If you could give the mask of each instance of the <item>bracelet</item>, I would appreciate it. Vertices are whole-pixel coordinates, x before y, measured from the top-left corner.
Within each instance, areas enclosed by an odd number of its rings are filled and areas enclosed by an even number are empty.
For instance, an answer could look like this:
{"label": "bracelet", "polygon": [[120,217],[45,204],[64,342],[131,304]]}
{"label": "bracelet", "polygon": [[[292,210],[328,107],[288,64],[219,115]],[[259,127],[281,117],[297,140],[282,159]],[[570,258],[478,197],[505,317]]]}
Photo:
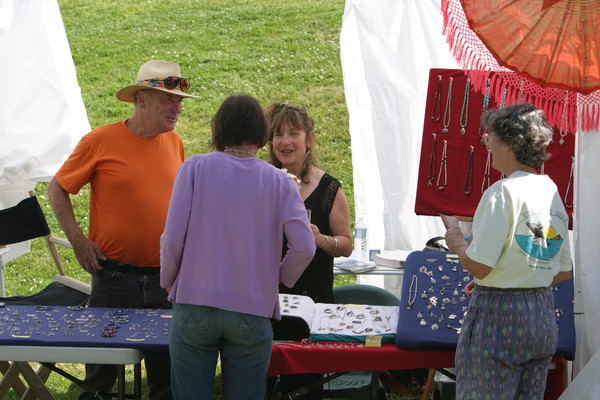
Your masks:
{"label": "bracelet", "polygon": [[335,245],[333,250],[327,254],[330,256],[333,256],[336,251],[338,247],[339,243],[337,238],[333,237],[334,241],[335,241]]}
{"label": "bracelet", "polygon": [[326,247],[329,247],[329,237],[326,235],[322,235],[325,237],[326,243]]}

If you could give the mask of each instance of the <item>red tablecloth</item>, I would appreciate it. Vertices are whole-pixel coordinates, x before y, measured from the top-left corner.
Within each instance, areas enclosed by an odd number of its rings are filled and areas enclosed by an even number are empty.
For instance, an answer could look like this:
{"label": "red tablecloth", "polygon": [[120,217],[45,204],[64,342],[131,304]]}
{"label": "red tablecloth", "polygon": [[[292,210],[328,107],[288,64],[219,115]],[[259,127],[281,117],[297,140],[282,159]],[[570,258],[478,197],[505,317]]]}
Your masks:
{"label": "red tablecloth", "polygon": [[[344,371],[406,369],[425,368],[449,368],[454,367],[454,350],[438,350],[422,351],[401,349],[392,344],[385,344],[378,348],[368,348],[359,343],[323,342],[311,342],[304,344],[297,342],[287,342],[275,341],[272,348],[272,352],[268,376],[303,373],[322,373]],[[560,356],[555,356],[552,360],[554,364],[548,375],[545,400],[556,400],[566,387],[566,361]]]}
{"label": "red tablecloth", "polygon": [[344,371],[400,369],[429,368],[448,368],[454,366],[454,351],[445,350],[429,351],[418,351],[401,349],[392,344],[385,344],[378,348],[368,348],[359,343],[321,342],[317,343],[311,342],[304,344],[297,342],[276,342],[274,342],[268,376],[302,373],[320,373]]}

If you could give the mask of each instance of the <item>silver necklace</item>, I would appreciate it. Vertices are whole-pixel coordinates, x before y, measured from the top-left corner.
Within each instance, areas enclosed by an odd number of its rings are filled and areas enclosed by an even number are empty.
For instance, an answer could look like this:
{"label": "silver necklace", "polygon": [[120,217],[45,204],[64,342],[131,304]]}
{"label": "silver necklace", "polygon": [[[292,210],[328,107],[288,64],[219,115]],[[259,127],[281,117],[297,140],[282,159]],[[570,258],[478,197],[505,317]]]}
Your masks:
{"label": "silver necklace", "polygon": [[473,185],[473,162],[474,146],[472,145],[471,144],[470,149],[471,149],[468,162],[467,171],[463,188],[463,192],[467,195],[471,193]]}
{"label": "silver necklace", "polygon": [[436,144],[436,133],[432,133],[433,136],[432,141],[431,149],[429,166],[427,176],[427,187],[431,187],[433,182],[435,178],[436,169],[435,166]]}
{"label": "silver necklace", "polygon": [[[446,187],[447,183],[447,140],[444,140],[443,143],[442,155],[439,172],[437,179],[437,186],[439,190],[443,190]],[[444,181],[442,185],[440,181],[440,179],[441,181],[442,171],[444,174]]]}
{"label": "silver necklace", "polygon": [[571,182],[572,184],[574,174],[575,158],[576,157],[572,156],[572,160],[569,179],[568,181],[568,185],[566,191],[565,190],[564,201],[565,207],[569,209],[574,207],[573,206],[573,201],[571,198],[571,203],[567,202],[567,198],[569,194],[571,187]]}
{"label": "silver necklace", "polygon": [[[567,99],[565,99],[562,112],[561,121],[559,132],[560,138],[559,143],[561,146],[564,145],[565,141],[564,139],[567,135],[567,124],[566,113]],[[564,133],[563,130],[563,125],[564,127]]]}
{"label": "silver necklace", "polygon": [[[410,310],[414,303],[416,298],[416,295],[418,291],[418,278],[416,274],[415,273],[412,277],[411,282],[409,289],[408,296],[408,303],[407,310]],[[390,317],[391,319],[391,314]],[[389,317],[388,320],[389,322]]]}
{"label": "silver necklace", "polygon": [[255,153],[250,152],[242,150],[230,148],[227,148],[223,151],[226,152],[234,152],[237,158],[241,158],[239,157],[239,153],[241,153],[249,155],[252,157],[256,156],[255,155]]}
{"label": "silver necklace", "polygon": [[465,87],[465,90],[463,99],[463,103],[461,111],[460,121],[461,131],[461,135],[465,135],[466,131],[466,127],[468,123],[469,104],[470,88],[470,79],[467,79]]}
{"label": "silver necklace", "polygon": [[484,192],[486,188],[486,178],[487,180],[487,188],[489,188],[490,184],[490,175],[491,169],[490,171],[491,162],[490,158],[491,152],[489,149],[487,152],[487,156],[486,163],[483,176],[483,180],[481,189],[481,193],[485,193]]}
{"label": "silver necklace", "polygon": [[[489,106],[489,92],[491,79],[487,79],[487,85],[486,90],[484,96],[484,100],[482,113],[484,113],[488,110]],[[482,133],[483,128],[480,123],[480,125],[478,131],[481,145],[485,145],[484,144]]]}
{"label": "silver necklace", "polygon": [[431,116],[431,120],[436,122],[440,120],[441,110],[441,91],[442,79],[442,75],[438,75],[438,79],[434,96],[433,107],[432,105]]}
{"label": "silver necklace", "polygon": [[449,77],[449,86],[447,95],[446,104],[444,115],[443,126],[442,132],[447,134],[451,118],[451,105],[452,91],[453,77]]}

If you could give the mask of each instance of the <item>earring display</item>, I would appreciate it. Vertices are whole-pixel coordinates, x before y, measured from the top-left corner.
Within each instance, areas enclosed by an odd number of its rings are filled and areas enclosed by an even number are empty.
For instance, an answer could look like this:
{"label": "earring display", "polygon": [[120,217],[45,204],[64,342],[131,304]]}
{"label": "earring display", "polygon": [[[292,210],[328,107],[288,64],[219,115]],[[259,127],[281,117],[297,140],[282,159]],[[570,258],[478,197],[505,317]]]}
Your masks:
{"label": "earring display", "polygon": [[[404,265],[404,276],[396,337],[396,345],[401,348],[416,350],[455,349],[458,339],[464,328],[471,298],[467,296],[464,289],[474,279],[463,267],[455,253],[438,251],[413,251],[407,258]],[[575,339],[573,305],[573,279],[554,286],[555,313],[559,330],[559,342],[557,353],[569,357],[575,357]]]}
{"label": "earring display", "polygon": [[347,341],[364,341],[364,336],[373,335],[388,335],[388,342],[392,342],[397,329],[399,306],[385,306],[346,304],[314,303],[310,297],[298,295],[280,294],[280,306],[282,310],[282,318],[294,317],[303,319],[310,329],[310,340],[315,341],[335,341],[331,334],[337,337],[348,336]]}

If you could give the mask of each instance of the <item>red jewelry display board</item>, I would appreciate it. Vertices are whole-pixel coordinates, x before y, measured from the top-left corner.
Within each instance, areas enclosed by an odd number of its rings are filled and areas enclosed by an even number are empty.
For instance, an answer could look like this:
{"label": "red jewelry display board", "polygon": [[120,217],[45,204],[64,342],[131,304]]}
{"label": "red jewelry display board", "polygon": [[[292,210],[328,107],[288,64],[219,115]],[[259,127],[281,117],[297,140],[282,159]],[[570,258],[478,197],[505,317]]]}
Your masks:
{"label": "red jewelry display board", "polygon": [[[492,158],[482,141],[484,130],[480,124],[480,116],[484,110],[503,105],[503,96],[497,97],[492,93],[484,93],[473,90],[464,71],[455,69],[431,69],[429,76],[415,209],[416,214],[435,216],[442,214],[472,217],[483,192],[492,184],[501,178],[501,173],[491,168]],[[553,139],[547,150],[551,155],[539,172],[546,174],[556,183],[570,218],[573,204],[573,162],[575,138],[573,133],[559,128],[555,129]],[[563,126],[567,126],[567,120]]]}

